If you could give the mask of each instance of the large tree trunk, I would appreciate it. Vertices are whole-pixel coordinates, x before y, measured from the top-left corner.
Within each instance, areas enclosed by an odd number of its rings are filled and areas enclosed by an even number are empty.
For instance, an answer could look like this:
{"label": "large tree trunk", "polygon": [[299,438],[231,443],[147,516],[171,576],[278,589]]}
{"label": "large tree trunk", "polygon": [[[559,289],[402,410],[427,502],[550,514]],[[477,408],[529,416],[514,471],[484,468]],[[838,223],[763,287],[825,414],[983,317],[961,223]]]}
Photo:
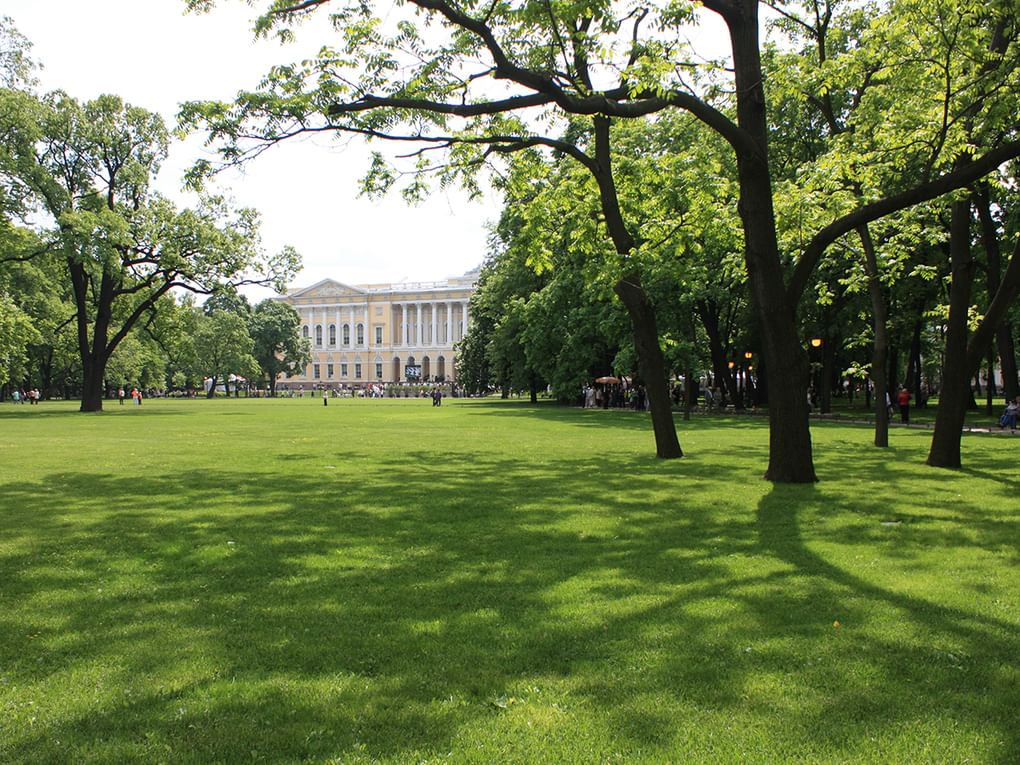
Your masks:
{"label": "large tree trunk", "polygon": [[80,403],[80,412],[99,412],[103,411],[104,384],[106,360],[89,356],[84,369],[82,393]]}
{"label": "large tree trunk", "polygon": [[769,464],[764,478],[785,483],[815,482],[807,401],[809,369],[806,351],[799,341],[795,319],[796,306],[788,299],[779,254],[769,169],[764,87],[759,45],[758,0],[742,0],[725,9],[724,17],[730,32],[734,61],[738,124],[753,139],[755,150],[737,151],[740,192],[739,208],[745,236],[745,262],[749,277],[753,302],[760,318],[764,359],[770,374],[769,406],[770,436]]}
{"label": "large tree trunk", "polygon": [[67,260],[76,309],[77,338],[83,373],[80,412],[102,412],[105,370],[112,349],[108,347],[108,336],[112,312],[113,283],[109,274],[104,273],[100,279],[98,293],[96,297],[95,316],[91,323],[92,334],[89,338],[89,293],[91,282],[81,262],[72,255]]}
{"label": "large tree trunk", "polygon": [[949,314],[946,326],[945,353],[942,375],[942,383],[933,436],[927,461],[930,466],[956,469],[961,466],[961,434],[971,394],[969,380],[974,369],[967,364],[967,339],[969,306],[976,267],[970,248],[970,201],[956,201],[952,207],[950,239],[951,277]]}
{"label": "large tree trunk", "polygon": [[[650,408],[657,454],[658,458],[677,458],[683,456],[673,419],[666,369],[661,350],[654,310],[641,282],[640,275],[636,270],[624,275],[614,287],[614,291],[621,299],[631,320],[639,369],[644,380]],[[595,166],[590,168],[600,190],[600,200],[608,232],[618,254],[627,257],[635,248],[635,241],[626,226],[620,206],[612,169],[610,142],[610,119],[597,115],[593,120],[595,140]]]}
{"label": "large tree trunk", "polygon": [[865,255],[865,268],[868,279],[868,286],[872,309],[874,341],[872,357],[871,376],[875,392],[874,406],[875,420],[874,445],[878,447],[888,447],[888,411],[886,400],[888,391],[886,381],[887,377],[886,364],[888,344],[887,309],[880,281],[875,251],[868,226],[860,226],[858,230]]}
{"label": "large tree trunk", "polygon": [[645,383],[656,445],[656,455],[660,458],[677,458],[683,456],[672,415],[672,406],[664,360],[662,355],[654,310],[637,274],[631,274],[618,282],[614,288],[627,310],[631,320],[640,373]]}

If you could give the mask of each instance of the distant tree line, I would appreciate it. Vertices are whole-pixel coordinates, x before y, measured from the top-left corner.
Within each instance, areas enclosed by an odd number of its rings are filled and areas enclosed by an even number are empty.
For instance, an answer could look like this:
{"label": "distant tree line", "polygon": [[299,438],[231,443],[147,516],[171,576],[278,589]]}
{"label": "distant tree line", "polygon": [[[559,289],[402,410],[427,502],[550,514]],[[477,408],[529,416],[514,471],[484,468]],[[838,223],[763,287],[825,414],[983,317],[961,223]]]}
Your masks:
{"label": "distant tree line", "polygon": [[[151,188],[171,140],[161,117],[108,94],[84,103],[62,92],[35,93],[30,45],[4,17],[0,29],[0,396],[14,386],[39,388],[45,396],[77,397],[82,411],[101,411],[103,399],[123,384],[162,389],[192,387],[206,375],[221,380],[230,374],[265,380],[271,391],[278,376],[302,365],[308,355],[297,335],[298,318],[291,309],[274,301],[230,311],[214,307],[244,284],[283,286],[300,264],[297,254],[289,248],[268,257],[259,246],[257,212],[233,208],[221,197],[202,194],[196,207],[182,210]],[[189,295],[210,295],[204,311],[198,311]]]}

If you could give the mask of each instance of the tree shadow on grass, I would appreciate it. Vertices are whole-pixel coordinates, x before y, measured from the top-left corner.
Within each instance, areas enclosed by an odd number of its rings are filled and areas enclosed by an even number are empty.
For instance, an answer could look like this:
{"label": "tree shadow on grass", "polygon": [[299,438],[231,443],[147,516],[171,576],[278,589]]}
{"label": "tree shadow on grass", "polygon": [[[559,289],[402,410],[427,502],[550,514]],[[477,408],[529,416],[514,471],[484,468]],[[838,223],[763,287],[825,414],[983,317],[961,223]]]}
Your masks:
{"label": "tree shadow on grass", "polygon": [[[506,401],[482,399],[464,399],[457,402],[457,407],[473,415],[492,417],[518,417],[525,416],[545,421],[567,424],[579,427],[604,428],[608,427],[651,431],[651,422],[648,412],[640,412],[629,409],[613,408],[603,409],[599,408],[589,409],[547,401],[535,404],[525,401]],[[682,435],[682,424],[678,421],[677,430]]]}
{"label": "tree shadow on grass", "polygon": [[[835,564],[814,549],[801,517],[815,489],[777,485],[758,503],[757,522],[761,549],[792,566],[785,578],[791,581],[807,578],[814,583],[814,597],[790,602],[785,613],[770,598],[761,604],[761,611],[778,631],[796,622],[790,615],[807,617],[818,610],[838,617],[833,624],[834,640],[840,640],[842,670],[821,689],[822,702],[797,710],[802,724],[829,738],[831,747],[839,747],[875,736],[876,729],[917,724],[920,712],[954,727],[990,726],[998,743],[990,753],[1002,763],[1014,763],[1020,754],[1015,714],[1020,705],[1020,690],[1015,681],[1015,658],[1020,647],[1015,622],[939,600],[937,589],[930,597],[915,595],[909,580],[894,588],[868,579],[866,565],[857,570]],[[1020,524],[1015,513],[1006,519],[995,519],[997,508],[967,508],[957,501],[960,516],[951,520],[969,529],[981,517],[984,531],[978,543],[966,533],[917,535],[912,529],[910,542],[895,541],[895,547],[960,549],[1007,545],[1015,548]],[[896,613],[907,635],[886,635],[867,628],[879,610]],[[831,514],[856,512],[846,507],[829,506],[820,511]],[[948,573],[926,570],[919,565],[915,570],[919,578]],[[851,532],[846,542],[859,542]],[[913,519],[946,521],[944,515],[931,519]]]}
{"label": "tree shadow on grass", "polygon": [[[878,587],[811,552],[811,541],[843,542],[821,523],[806,538],[803,515],[818,512],[818,489],[758,486],[746,508],[731,475],[686,462],[616,454],[562,457],[537,465],[478,453],[452,463],[411,453],[331,472],[283,473],[266,464],[247,472],[208,470],[136,478],[68,473],[0,485],[6,543],[0,556],[0,662],[5,679],[34,699],[36,723],[12,720],[0,759],[27,761],[160,759],[191,762],[319,759],[360,752],[364,759],[417,760],[465,747],[470,738],[514,742],[519,718],[566,731],[566,741],[517,756],[520,761],[607,759],[613,751],[667,753],[695,741],[703,756],[728,724],[734,753],[747,743],[740,725],[775,719],[768,697],[752,689],[766,677],[781,675],[801,704],[787,713],[791,728],[771,733],[772,750],[804,756],[894,729],[926,705],[965,723],[1010,731],[1003,714],[1018,691],[1008,686],[1008,660],[1020,647],[1008,623]],[[864,624],[870,607],[893,608],[941,641],[964,645],[969,671],[964,689],[936,649],[866,634],[848,648],[851,667],[832,648],[807,657],[819,666],[801,666],[836,612]],[[869,688],[853,681],[861,668],[876,672]],[[1000,696],[974,700],[978,686]]]}

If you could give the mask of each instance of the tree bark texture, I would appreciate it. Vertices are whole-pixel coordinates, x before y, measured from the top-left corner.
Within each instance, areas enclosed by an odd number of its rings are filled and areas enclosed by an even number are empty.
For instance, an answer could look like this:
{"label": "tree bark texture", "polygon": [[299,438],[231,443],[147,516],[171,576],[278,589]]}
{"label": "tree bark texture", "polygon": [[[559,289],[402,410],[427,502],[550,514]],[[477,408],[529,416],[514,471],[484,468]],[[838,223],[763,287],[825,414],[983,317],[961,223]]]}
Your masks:
{"label": "tree bark texture", "polygon": [[795,320],[796,306],[788,299],[779,253],[768,158],[766,106],[759,46],[758,0],[740,0],[727,5],[724,15],[731,36],[735,73],[738,125],[751,136],[754,148],[737,152],[740,195],[739,208],[745,236],[745,263],[749,278],[753,302],[761,323],[764,359],[770,373],[769,388],[770,450],[765,479],[783,483],[805,483],[817,480],[813,464],[807,397],[809,370],[806,350],[800,343]]}
{"label": "tree bark texture", "polygon": [[631,320],[640,373],[645,382],[656,446],[656,456],[665,459],[683,457],[672,415],[672,403],[670,398],[665,364],[659,343],[659,336],[654,309],[636,274],[632,274],[618,281],[614,288],[627,310]]}
{"label": "tree bark texture", "polygon": [[970,248],[970,201],[957,201],[952,205],[950,241],[951,276],[949,317],[946,324],[945,352],[939,401],[934,431],[927,462],[930,466],[957,469],[961,466],[961,434],[971,394],[970,379],[973,369],[967,363],[967,339],[969,306],[976,267]]}
{"label": "tree bark texture", "polygon": [[[614,287],[614,291],[621,299],[631,320],[639,369],[644,380],[651,413],[657,456],[662,459],[683,457],[673,419],[666,368],[661,349],[654,309],[642,285],[639,272],[635,271],[624,274]],[[601,206],[610,237],[618,254],[626,258],[634,250],[635,242],[626,226],[620,206],[612,170],[610,142],[610,119],[597,115],[593,120],[595,139],[595,165],[591,170],[599,188]]]}

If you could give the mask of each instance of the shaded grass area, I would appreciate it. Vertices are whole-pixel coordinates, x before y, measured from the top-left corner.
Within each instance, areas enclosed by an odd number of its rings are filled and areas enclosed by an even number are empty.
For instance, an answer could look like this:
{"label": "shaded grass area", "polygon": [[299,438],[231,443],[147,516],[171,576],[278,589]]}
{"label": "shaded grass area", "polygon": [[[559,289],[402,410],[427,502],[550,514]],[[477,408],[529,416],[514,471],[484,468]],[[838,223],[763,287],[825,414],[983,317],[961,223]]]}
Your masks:
{"label": "shaded grass area", "polygon": [[1014,443],[966,436],[964,472],[924,468],[927,433],[894,430],[890,450],[873,449],[869,429],[828,423],[815,427],[818,486],[773,486],[760,480],[768,452],[766,423],[746,418],[699,418],[682,427],[683,461],[655,461],[648,422],[642,415],[485,401],[331,401],[329,408],[308,400],[152,401],[90,417],[63,405],[0,408],[0,762],[182,762],[1015,762],[1019,758],[1020,642],[1016,569],[1020,532]]}

